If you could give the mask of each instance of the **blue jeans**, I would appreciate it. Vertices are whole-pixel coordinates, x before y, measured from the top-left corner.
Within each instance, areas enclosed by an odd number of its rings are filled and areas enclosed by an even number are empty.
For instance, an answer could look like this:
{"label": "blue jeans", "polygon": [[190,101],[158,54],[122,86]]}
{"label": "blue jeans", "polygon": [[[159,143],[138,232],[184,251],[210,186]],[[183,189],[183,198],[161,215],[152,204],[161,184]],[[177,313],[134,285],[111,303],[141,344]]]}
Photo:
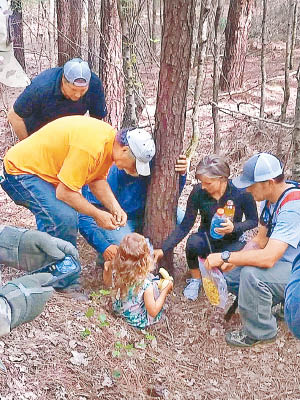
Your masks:
{"label": "blue jeans", "polygon": [[274,337],[277,333],[277,326],[276,319],[272,313],[272,306],[276,305],[284,300],[284,290],[289,280],[291,269],[291,263],[279,260],[272,268],[261,268],[250,266],[238,267],[229,272],[224,274],[230,292],[238,296],[239,311],[245,333],[250,337],[254,339],[269,339]]}
{"label": "blue jeans", "polygon": [[[93,218],[87,215],[79,214],[79,230],[81,234],[87,241],[98,253],[103,254],[107,247],[113,244],[119,245],[124,236],[130,233],[135,232],[141,232],[143,227],[143,221],[142,217],[138,217],[134,219],[128,219],[126,225],[117,230],[107,230],[98,226]],[[184,211],[178,207],[177,212],[177,224],[180,224],[184,216]]]}
{"label": "blue jeans", "polygon": [[300,253],[295,259],[293,264],[292,271],[288,284],[285,291],[285,303],[284,316],[287,324],[291,332],[300,340]]}
{"label": "blue jeans", "polygon": [[38,230],[46,232],[51,235],[70,242],[75,246],[77,237],[78,225],[78,214],[74,209],[62,201],[56,198],[56,191],[53,185],[34,175],[23,174],[19,175],[14,175],[8,174],[4,171],[5,180],[1,184],[3,189],[16,204],[26,207],[34,214]]}

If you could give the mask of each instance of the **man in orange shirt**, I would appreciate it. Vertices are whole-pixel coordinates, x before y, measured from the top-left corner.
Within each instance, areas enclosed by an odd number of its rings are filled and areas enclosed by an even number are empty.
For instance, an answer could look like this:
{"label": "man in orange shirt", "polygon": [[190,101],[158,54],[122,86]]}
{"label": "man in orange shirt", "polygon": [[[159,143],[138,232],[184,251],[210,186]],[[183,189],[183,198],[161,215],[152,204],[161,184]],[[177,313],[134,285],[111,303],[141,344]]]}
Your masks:
{"label": "man in orange shirt", "polygon": [[[118,168],[124,170],[131,175],[150,175],[149,163],[156,152],[154,142],[149,133],[142,129],[134,129],[125,134],[122,130],[116,134],[115,130],[108,124],[100,120],[85,116],[69,116],[52,121],[30,136],[10,149],[4,159],[4,180],[1,184],[3,188],[16,204],[26,207],[35,215],[38,230],[47,232],[51,235],[68,241],[76,246],[76,242],[78,226],[78,212],[93,217],[98,225],[106,229],[115,229],[126,224],[127,216],[115,198],[106,180],[106,176],[111,165],[115,163]],[[88,183],[93,193],[108,211],[101,210],[89,203],[81,194],[81,187]]]}

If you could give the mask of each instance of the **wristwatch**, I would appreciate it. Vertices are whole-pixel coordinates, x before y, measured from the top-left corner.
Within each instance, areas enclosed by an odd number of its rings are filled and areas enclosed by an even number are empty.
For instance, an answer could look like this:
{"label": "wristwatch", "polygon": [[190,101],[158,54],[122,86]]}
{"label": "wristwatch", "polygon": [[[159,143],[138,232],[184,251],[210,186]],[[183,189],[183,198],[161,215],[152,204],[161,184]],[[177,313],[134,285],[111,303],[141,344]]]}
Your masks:
{"label": "wristwatch", "polygon": [[229,261],[230,255],[231,257],[231,252],[226,250],[221,253],[221,258],[224,262],[228,263]]}

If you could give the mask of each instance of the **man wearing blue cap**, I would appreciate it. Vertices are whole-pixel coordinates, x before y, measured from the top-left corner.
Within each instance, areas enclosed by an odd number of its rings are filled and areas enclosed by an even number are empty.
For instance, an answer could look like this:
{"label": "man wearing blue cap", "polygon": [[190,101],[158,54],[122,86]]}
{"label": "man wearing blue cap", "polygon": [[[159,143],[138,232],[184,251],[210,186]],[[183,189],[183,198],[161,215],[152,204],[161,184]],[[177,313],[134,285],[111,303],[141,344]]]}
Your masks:
{"label": "man wearing blue cap", "polygon": [[226,333],[226,342],[232,346],[249,347],[261,343],[272,341],[276,339],[277,331],[276,319],[272,313],[272,307],[284,301],[284,294],[286,286],[289,281],[294,259],[300,254],[300,191],[296,184],[284,180],[283,170],[280,161],[273,155],[266,153],[260,153],[252,157],[245,163],[242,176],[233,179],[233,184],[239,188],[244,188],[251,193],[255,200],[262,202],[261,223],[257,236],[244,247],[243,251],[216,253],[208,256],[205,264],[207,269],[215,267],[220,267],[226,279],[229,291],[238,296],[239,313],[243,324],[243,329]]}
{"label": "man wearing blue cap", "polygon": [[66,63],[63,67],[52,68],[42,72],[31,83],[21,94],[14,103],[13,107],[8,113],[8,119],[19,139],[22,140],[48,123],[60,117],[72,115],[84,115],[88,110],[90,116],[100,119],[102,119],[107,115],[107,111],[102,83],[100,79],[90,70],[88,63],[79,58],[74,58]]}

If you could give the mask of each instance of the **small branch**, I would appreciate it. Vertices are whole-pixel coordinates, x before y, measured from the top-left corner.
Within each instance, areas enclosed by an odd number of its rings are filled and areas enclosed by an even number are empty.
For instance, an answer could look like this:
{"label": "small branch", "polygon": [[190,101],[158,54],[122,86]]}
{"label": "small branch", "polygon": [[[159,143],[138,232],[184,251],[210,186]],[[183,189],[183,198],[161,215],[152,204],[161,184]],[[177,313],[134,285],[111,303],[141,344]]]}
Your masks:
{"label": "small branch", "polygon": [[293,125],[291,125],[284,123],[279,122],[272,120],[262,118],[251,115],[238,111],[233,110],[218,106],[216,103],[212,102],[210,102],[210,104],[215,106],[216,107],[222,112],[228,114],[229,112],[233,116],[232,114],[239,114],[245,116],[249,118],[255,119],[263,122],[281,126],[282,127],[290,129],[294,128],[293,127]]}

